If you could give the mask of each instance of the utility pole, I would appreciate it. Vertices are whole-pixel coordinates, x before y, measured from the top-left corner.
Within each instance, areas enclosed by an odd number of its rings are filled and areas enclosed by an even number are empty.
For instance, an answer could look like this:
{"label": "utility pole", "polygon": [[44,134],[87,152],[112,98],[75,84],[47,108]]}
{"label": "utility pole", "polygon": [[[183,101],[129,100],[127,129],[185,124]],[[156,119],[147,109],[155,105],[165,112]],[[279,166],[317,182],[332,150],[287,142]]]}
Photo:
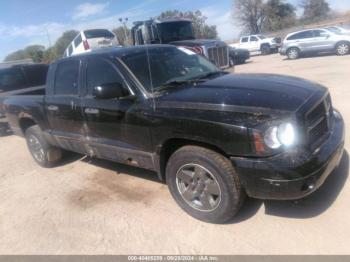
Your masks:
{"label": "utility pole", "polygon": [[124,30],[125,38],[125,45],[129,45],[129,41],[127,31],[127,27],[126,23],[128,22],[128,18],[119,18],[119,21],[122,25]]}

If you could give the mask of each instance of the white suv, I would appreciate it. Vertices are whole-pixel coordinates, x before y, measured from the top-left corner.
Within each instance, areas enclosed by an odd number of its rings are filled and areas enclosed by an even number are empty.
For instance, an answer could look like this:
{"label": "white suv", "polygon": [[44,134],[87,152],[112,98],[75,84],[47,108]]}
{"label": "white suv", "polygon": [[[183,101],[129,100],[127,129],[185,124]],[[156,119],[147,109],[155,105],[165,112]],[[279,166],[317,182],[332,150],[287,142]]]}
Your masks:
{"label": "white suv", "polygon": [[91,29],[85,30],[80,32],[74,39],[67,48],[64,53],[64,56],[67,57],[91,51],[92,50],[105,47],[116,46],[120,46],[114,33],[106,29]]}

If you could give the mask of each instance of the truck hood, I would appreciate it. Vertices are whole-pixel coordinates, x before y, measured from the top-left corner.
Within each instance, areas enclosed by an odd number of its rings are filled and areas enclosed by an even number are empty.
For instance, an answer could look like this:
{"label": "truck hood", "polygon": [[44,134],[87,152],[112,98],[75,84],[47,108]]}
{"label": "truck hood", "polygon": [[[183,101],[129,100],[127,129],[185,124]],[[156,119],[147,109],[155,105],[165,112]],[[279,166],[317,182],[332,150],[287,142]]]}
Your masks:
{"label": "truck hood", "polygon": [[279,75],[263,74],[227,74],[196,85],[190,85],[179,88],[175,88],[155,99],[159,106],[164,107],[209,110],[263,113],[274,111],[294,112],[303,104],[316,93],[320,92],[325,93],[327,89],[313,82],[297,78]]}

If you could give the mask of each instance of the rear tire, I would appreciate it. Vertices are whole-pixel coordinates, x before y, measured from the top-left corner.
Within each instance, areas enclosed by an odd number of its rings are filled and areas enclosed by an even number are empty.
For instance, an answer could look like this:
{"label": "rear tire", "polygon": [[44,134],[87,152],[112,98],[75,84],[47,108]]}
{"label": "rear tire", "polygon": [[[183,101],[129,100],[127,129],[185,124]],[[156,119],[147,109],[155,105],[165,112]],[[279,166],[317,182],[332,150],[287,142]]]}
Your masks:
{"label": "rear tire", "polygon": [[40,166],[48,168],[48,167],[52,167],[59,163],[62,157],[62,150],[50,145],[45,138],[39,126],[35,125],[28,128],[25,132],[25,136],[28,148],[31,154],[34,159]]}
{"label": "rear tire", "polygon": [[271,48],[270,46],[265,44],[266,45],[262,45],[261,47],[261,51],[262,55],[269,55],[271,52]]}
{"label": "rear tire", "polygon": [[293,47],[293,48],[288,49],[287,52],[288,59],[293,60],[298,59],[300,56],[300,50],[297,48]]}
{"label": "rear tire", "polygon": [[175,152],[169,159],[166,169],[166,178],[169,189],[174,199],[181,208],[190,215],[202,221],[213,223],[224,223],[233,218],[241,206],[245,197],[245,193],[240,183],[239,178],[234,169],[229,159],[214,151],[202,147],[194,146],[184,146]]}
{"label": "rear tire", "polygon": [[341,42],[336,45],[336,54],[339,56],[343,56],[349,54],[350,50],[350,44],[346,42]]}

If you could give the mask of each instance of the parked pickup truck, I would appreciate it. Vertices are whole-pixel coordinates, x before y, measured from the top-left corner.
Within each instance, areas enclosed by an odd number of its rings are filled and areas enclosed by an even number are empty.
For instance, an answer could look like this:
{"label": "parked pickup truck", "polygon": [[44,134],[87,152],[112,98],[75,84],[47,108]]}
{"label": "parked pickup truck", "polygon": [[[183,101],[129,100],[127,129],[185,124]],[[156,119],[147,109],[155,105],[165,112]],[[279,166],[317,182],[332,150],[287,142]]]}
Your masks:
{"label": "parked pickup truck", "polygon": [[5,113],[2,107],[2,102],[6,97],[11,96],[23,94],[38,94],[44,92],[44,85],[46,81],[46,76],[48,69],[48,65],[42,64],[19,64],[5,63],[1,64],[0,71],[0,135],[8,133],[9,128],[7,121],[5,117]]}
{"label": "parked pickup truck", "polygon": [[326,88],[314,83],[297,78],[276,75],[244,74],[231,74],[222,71],[206,59],[187,49],[164,45],[144,46],[102,50],[62,59],[51,64],[48,74],[45,95],[16,96],[7,98],[4,103],[7,118],[14,132],[25,137],[30,151],[35,161],[42,166],[51,167],[61,159],[63,149],[156,171],[159,178],[167,183],[172,195],[181,208],[194,217],[204,221],[219,223],[227,222],[237,213],[246,195],[263,199],[298,199],[310,194],[318,188],[338,165],[342,156],[344,141],[344,125],[340,113],[333,108],[330,96]]}
{"label": "parked pickup truck", "polygon": [[267,55],[273,52],[278,52],[278,50],[281,45],[281,39],[279,38],[269,38],[262,35],[252,35],[248,36],[245,36],[241,37],[239,43],[229,45],[232,46],[230,47],[248,49],[251,53],[256,52],[261,52],[262,55]]}

